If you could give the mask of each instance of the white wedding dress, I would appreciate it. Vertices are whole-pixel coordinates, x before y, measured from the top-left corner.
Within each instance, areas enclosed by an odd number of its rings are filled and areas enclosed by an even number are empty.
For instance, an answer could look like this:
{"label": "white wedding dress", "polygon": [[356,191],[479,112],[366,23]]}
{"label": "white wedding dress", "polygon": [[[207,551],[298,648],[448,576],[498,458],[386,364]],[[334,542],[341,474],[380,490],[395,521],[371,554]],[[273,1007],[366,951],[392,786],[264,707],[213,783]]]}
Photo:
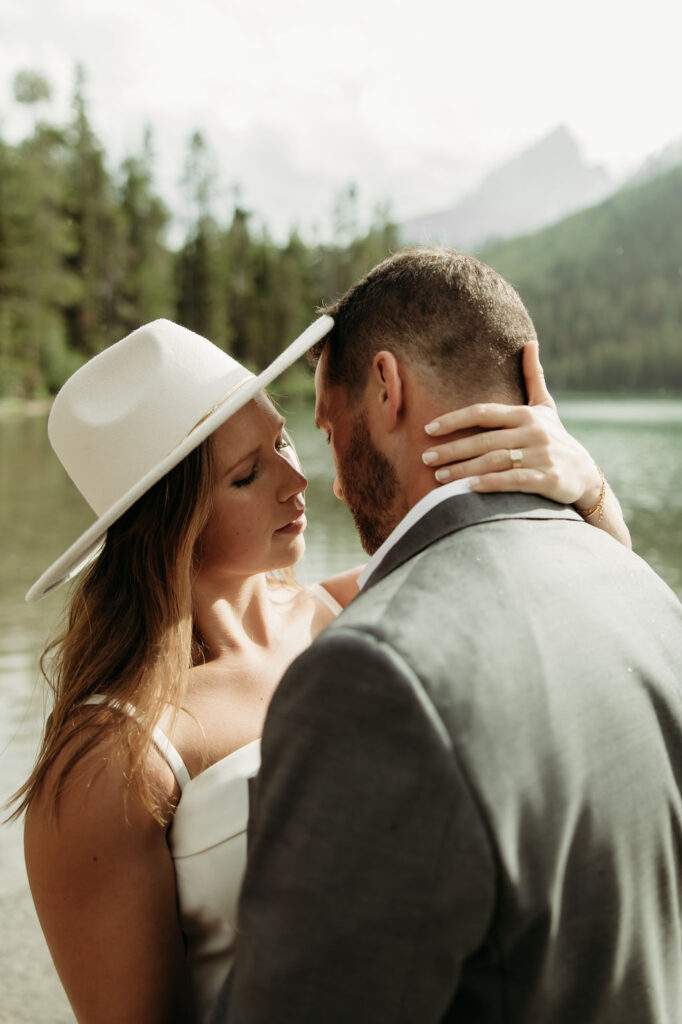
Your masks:
{"label": "white wedding dress", "polygon": [[215,763],[181,786],[181,795],[168,836],[169,845],[174,864],[181,926],[184,934],[198,1020],[207,1021],[231,966],[237,934],[237,904],[246,863],[246,834],[249,810],[248,780],[257,774],[260,763],[260,740],[256,740]]}
{"label": "white wedding dress", "polygon": [[[161,731],[157,729],[154,741],[176,777],[181,793],[168,836],[168,840],[175,870],[181,926],[185,935],[187,952],[199,1022],[209,1022],[216,999],[230,971],[237,934],[237,904],[246,864],[246,835],[249,812],[248,780],[257,774],[260,764],[260,740],[255,740],[210,766],[195,777],[190,777],[178,753]],[[323,587],[318,585],[309,589],[337,615],[342,608]]]}

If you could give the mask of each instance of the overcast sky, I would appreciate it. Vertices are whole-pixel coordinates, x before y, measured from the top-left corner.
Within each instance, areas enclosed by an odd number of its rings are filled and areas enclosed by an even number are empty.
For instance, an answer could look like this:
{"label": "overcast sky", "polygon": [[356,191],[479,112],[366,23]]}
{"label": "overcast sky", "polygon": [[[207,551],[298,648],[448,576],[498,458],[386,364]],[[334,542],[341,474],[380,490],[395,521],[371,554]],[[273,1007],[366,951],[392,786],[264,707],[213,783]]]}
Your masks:
{"label": "overcast sky", "polygon": [[242,201],[257,211],[277,235],[295,224],[327,230],[335,193],[351,180],[357,183],[364,210],[387,200],[398,219],[451,204],[486,171],[563,122],[576,134],[587,158],[620,177],[682,133],[681,6],[678,0],[649,0],[626,5],[623,0],[573,0],[572,4],[540,0],[421,0],[400,6],[397,0],[345,0],[332,5],[319,0],[29,0],[0,0],[0,135],[13,142],[27,130],[27,116],[12,100],[12,78],[23,67],[42,71],[52,83],[55,98],[42,114],[57,121],[67,118],[76,62],[84,63],[88,77],[87,94],[91,119],[114,166],[128,152],[138,150],[145,122],[154,126],[158,188],[176,208],[188,136],[197,127],[205,132],[217,156],[221,186],[218,202],[226,217],[238,183]]}

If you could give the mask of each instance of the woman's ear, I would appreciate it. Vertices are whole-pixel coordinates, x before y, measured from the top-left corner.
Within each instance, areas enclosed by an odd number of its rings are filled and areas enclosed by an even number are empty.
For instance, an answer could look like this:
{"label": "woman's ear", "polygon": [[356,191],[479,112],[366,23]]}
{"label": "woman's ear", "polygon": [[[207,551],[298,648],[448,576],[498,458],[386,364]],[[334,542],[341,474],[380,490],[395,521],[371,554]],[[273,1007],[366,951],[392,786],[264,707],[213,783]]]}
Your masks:
{"label": "woman's ear", "polygon": [[400,364],[393,353],[389,351],[381,350],[374,357],[372,365],[373,382],[375,386],[375,393],[379,407],[379,413],[383,420],[385,430],[388,434],[395,429],[403,410],[404,400],[404,387]]}

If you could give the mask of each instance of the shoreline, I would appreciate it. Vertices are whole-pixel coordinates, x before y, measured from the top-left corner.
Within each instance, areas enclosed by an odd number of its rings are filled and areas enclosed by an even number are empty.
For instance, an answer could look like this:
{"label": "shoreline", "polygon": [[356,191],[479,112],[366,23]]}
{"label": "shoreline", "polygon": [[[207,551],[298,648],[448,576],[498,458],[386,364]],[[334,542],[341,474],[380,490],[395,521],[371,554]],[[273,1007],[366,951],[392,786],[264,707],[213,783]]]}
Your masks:
{"label": "shoreline", "polygon": [[[682,402],[682,391],[674,389],[658,389],[653,391],[623,390],[604,391],[568,390],[558,388],[551,393],[558,406],[563,402],[589,403],[604,402],[655,402],[676,404]],[[268,393],[276,404],[290,403],[294,406],[311,404],[314,400],[315,395],[313,378],[306,372],[302,373],[290,370],[268,389]],[[37,398],[27,398],[15,396],[0,397],[0,420],[45,417],[50,413],[55,395]]]}
{"label": "shoreline", "polygon": [[[552,393],[558,406],[561,402],[620,402],[624,401],[639,402],[657,401],[663,403],[669,402],[675,404],[682,401],[682,392],[676,390],[647,392],[614,390],[610,392],[596,391],[592,392],[583,390],[567,391],[559,389]],[[51,409],[55,396],[38,398],[0,397],[0,419],[46,417]],[[295,405],[306,404],[314,400],[314,390],[311,377],[310,383],[306,381],[284,380],[278,391],[273,386],[267,390],[276,403],[290,402]]]}
{"label": "shoreline", "polygon": [[11,397],[0,398],[0,418],[5,419],[16,418],[20,417],[25,418],[44,416],[48,415],[54,399],[52,397],[46,398],[27,399]]}

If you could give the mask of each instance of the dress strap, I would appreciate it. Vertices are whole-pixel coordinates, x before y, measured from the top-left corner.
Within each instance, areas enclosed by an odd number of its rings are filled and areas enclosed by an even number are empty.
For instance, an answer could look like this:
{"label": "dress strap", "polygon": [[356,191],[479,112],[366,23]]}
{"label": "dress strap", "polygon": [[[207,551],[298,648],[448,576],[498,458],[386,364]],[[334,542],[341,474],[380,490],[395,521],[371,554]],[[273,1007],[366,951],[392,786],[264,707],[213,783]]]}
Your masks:
{"label": "dress strap", "polygon": [[309,591],[313,594],[328,608],[337,616],[343,609],[339,602],[335,599],[325,587],[318,583],[309,586]]}
{"label": "dress strap", "polygon": [[[159,752],[167,763],[171,770],[177,782],[181,792],[186,784],[190,781],[190,775],[179,753],[164,732],[159,726],[155,726],[152,733],[152,739]],[[130,702],[120,703],[102,694],[94,694],[83,701],[81,705],[101,705],[111,707],[133,718],[141,724],[141,719],[135,707]]]}
{"label": "dress strap", "polygon": [[155,726],[152,734],[152,738],[157,748],[168,764],[175,777],[181,792],[186,784],[190,781],[190,776],[185,764],[177,750],[159,726]]}

